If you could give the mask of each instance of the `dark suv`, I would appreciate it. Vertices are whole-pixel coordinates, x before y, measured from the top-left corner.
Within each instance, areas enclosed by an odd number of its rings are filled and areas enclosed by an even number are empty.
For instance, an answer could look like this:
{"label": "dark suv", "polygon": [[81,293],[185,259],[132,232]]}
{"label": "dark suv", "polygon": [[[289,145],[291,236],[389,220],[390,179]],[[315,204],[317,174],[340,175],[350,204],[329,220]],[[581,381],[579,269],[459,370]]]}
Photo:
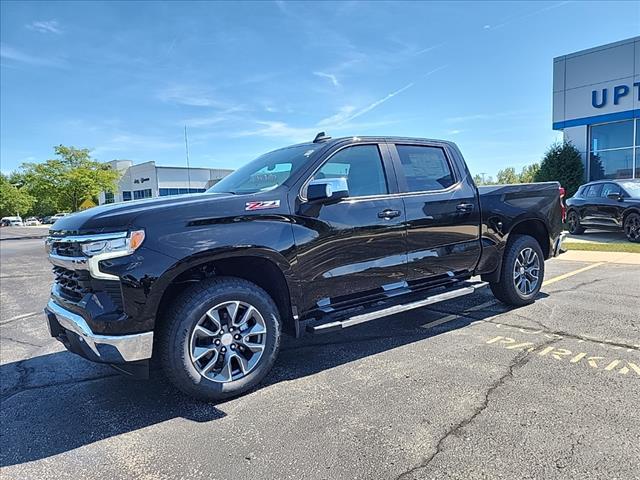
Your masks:
{"label": "dark suv", "polygon": [[620,230],[624,231],[629,241],[634,242],[640,242],[640,179],[633,180],[604,180],[591,182],[581,186],[574,196],[567,200],[567,220],[569,232],[573,234],[583,234],[586,228]]}

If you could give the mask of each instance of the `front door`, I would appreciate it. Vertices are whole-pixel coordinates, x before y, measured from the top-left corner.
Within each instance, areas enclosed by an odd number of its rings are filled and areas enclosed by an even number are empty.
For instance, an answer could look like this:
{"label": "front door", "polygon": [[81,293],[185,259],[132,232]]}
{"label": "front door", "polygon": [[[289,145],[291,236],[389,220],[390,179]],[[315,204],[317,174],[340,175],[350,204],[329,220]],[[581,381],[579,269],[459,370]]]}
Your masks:
{"label": "front door", "polygon": [[[388,158],[382,158],[388,154],[385,144],[360,144],[341,148],[332,154],[309,180],[343,177],[347,179],[350,196],[335,203],[315,203],[302,200],[298,206],[293,228],[297,251],[297,271],[302,282],[305,299],[305,311],[320,308],[326,311],[346,301],[390,289],[406,279],[406,234],[404,224],[405,214],[402,200],[392,193],[397,192],[397,184]],[[305,198],[305,190],[303,186],[300,197]]]}
{"label": "front door", "polygon": [[408,281],[413,282],[458,276],[467,276],[476,266],[480,256],[479,226],[480,222],[480,208],[476,189],[471,183],[462,179],[461,174],[454,166],[445,145],[435,144],[406,144],[389,145],[398,171],[399,190],[406,193],[403,197],[406,214],[408,254]]}
{"label": "front door", "polygon": [[605,183],[603,186],[597,208],[597,215],[599,223],[604,226],[613,227],[622,227],[622,214],[624,210],[624,202],[622,202],[618,199],[609,198],[608,195],[613,194],[620,196],[623,194],[620,186],[614,183]]}

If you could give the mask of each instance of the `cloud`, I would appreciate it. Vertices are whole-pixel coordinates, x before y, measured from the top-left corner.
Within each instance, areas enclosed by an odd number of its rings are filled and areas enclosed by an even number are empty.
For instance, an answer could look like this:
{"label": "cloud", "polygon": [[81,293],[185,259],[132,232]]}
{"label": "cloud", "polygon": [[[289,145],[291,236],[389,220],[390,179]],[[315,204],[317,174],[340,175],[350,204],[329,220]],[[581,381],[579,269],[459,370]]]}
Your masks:
{"label": "cloud", "polygon": [[257,121],[258,128],[251,130],[246,130],[235,133],[235,136],[239,137],[254,136],[259,136],[285,138],[295,141],[302,141],[308,139],[312,139],[317,133],[317,127],[293,127],[282,121]]}
{"label": "cloud", "polygon": [[572,2],[568,1],[561,1],[529,12],[524,14],[516,15],[509,17],[502,22],[498,24],[494,25],[487,24],[483,25],[483,29],[488,30],[495,30],[504,27],[508,25],[528,18],[563,6]]}
{"label": "cloud", "polygon": [[26,28],[41,33],[47,34],[52,33],[57,35],[64,33],[59,24],[56,20],[49,20],[47,21],[35,21],[31,23],[26,25]]}
{"label": "cloud", "polygon": [[388,95],[375,101],[365,107],[361,109],[356,111],[342,119],[339,124],[343,124],[361,116],[371,111],[387,101],[405,91],[414,86],[414,83],[412,82],[397,90],[388,94]]}
{"label": "cloud", "polygon": [[346,123],[329,125],[329,124],[318,125],[310,127],[295,127],[281,121],[257,121],[258,128],[250,130],[246,130],[233,133],[231,136],[240,137],[258,136],[287,139],[288,141],[299,142],[307,142],[312,140],[319,131],[330,129],[327,133],[333,134],[342,132],[349,133],[356,131],[362,131],[376,127],[382,127],[396,122],[390,121],[384,121],[364,123]]}
{"label": "cloud", "polygon": [[323,119],[318,122],[317,126],[323,127],[324,126],[339,125],[345,123],[354,112],[357,109],[351,105],[346,105],[341,107],[339,111],[335,114],[329,117]]}
{"label": "cloud", "polygon": [[212,95],[211,91],[205,88],[191,85],[173,85],[158,91],[157,96],[161,101],[169,103],[174,103],[188,106],[207,107],[225,108],[226,105]]}
{"label": "cloud", "polygon": [[442,70],[448,67],[448,65],[442,65],[440,66],[435,68],[422,75],[421,78],[425,78],[434,74],[437,72]]}
{"label": "cloud", "polygon": [[435,45],[420,49],[413,54],[415,56],[421,55],[439,48],[445,45],[444,43],[440,43]]}
{"label": "cloud", "polygon": [[155,137],[135,134],[123,133],[118,133],[102,144],[92,150],[92,155],[97,156],[109,153],[140,151],[145,152],[157,150],[172,150],[184,148],[184,140],[169,141],[163,137]]}
{"label": "cloud", "polygon": [[339,87],[341,86],[336,76],[336,75],[318,71],[314,72],[312,74],[320,77],[329,79],[331,83],[332,83],[334,87]]}
{"label": "cloud", "polygon": [[227,121],[228,117],[221,115],[215,115],[211,116],[197,117],[186,119],[179,124],[186,125],[193,128],[206,127],[221,123]]}
{"label": "cloud", "polygon": [[353,120],[371,111],[396,96],[414,86],[414,83],[410,83],[396,90],[360,109],[356,109],[353,105],[344,105],[335,114],[320,120],[314,126],[294,127],[283,121],[271,121],[259,120],[255,122],[259,128],[232,133],[232,136],[240,137],[251,136],[259,136],[285,138],[294,141],[307,141],[314,137],[320,130],[330,130],[338,132],[370,129],[375,126],[381,126],[388,125],[394,122],[386,121],[355,124]]}
{"label": "cloud", "polygon": [[0,44],[0,58],[17,62],[25,63],[25,64],[41,66],[61,67],[64,65],[64,61],[58,58],[52,57],[47,57],[47,58],[31,55],[21,51],[6,44]]}
{"label": "cloud", "polygon": [[498,118],[512,118],[517,117],[530,118],[535,112],[528,110],[519,110],[517,111],[510,111],[487,113],[480,113],[446,118],[444,121],[452,124],[483,120],[490,120]]}

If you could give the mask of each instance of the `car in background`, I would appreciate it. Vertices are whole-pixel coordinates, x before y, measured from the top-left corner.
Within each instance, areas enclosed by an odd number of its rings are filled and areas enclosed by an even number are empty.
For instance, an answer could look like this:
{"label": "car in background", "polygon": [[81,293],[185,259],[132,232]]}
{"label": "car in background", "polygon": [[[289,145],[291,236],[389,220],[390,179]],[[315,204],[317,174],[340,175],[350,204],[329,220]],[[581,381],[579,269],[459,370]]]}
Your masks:
{"label": "car in background", "polygon": [[41,223],[39,219],[35,217],[29,217],[24,221],[24,225],[27,226],[36,226],[41,225]]}
{"label": "car in background", "polygon": [[584,233],[587,228],[614,230],[622,230],[630,242],[640,242],[640,179],[632,180],[602,180],[591,182],[581,186],[573,197],[569,198],[566,202],[567,206],[567,221],[569,233],[576,235]]}
{"label": "car in background", "polygon": [[67,212],[62,212],[54,215],[49,219],[49,223],[53,224],[54,223],[59,219],[64,217],[65,216],[69,215],[69,213]]}
{"label": "car in background", "polygon": [[3,226],[24,226],[23,219],[19,216],[13,216],[9,217],[4,217],[0,220],[0,224]]}

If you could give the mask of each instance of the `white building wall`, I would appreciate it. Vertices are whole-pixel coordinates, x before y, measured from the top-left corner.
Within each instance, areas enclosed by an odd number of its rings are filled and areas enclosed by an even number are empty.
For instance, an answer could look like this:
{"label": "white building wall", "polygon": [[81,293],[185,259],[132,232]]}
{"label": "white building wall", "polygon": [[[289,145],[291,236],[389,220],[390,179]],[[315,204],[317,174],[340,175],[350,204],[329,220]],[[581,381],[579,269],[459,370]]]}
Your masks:
{"label": "white building wall", "polygon": [[[119,202],[136,199],[135,191],[151,190],[151,197],[160,196],[160,189],[206,189],[234,170],[227,169],[190,168],[188,172],[186,167],[170,167],[156,166],[153,161],[135,165],[129,160],[113,160],[109,165],[121,172],[121,177],[118,183],[118,188],[114,195],[114,202]],[[103,191],[99,196],[99,204],[106,204],[106,196]],[[130,192],[130,198],[125,199],[125,192]]]}
{"label": "white building wall", "polygon": [[122,197],[122,192],[127,191],[131,191],[131,198],[135,199],[135,191],[149,190],[150,188],[152,197],[159,195],[158,191],[157,172],[155,162],[151,161],[142,164],[134,165],[130,168],[120,182],[119,189],[120,196]]}
{"label": "white building wall", "polygon": [[187,171],[187,168],[165,167],[158,167],[158,184],[159,188],[207,188],[207,184],[211,177],[211,173],[210,169],[191,168]]}

